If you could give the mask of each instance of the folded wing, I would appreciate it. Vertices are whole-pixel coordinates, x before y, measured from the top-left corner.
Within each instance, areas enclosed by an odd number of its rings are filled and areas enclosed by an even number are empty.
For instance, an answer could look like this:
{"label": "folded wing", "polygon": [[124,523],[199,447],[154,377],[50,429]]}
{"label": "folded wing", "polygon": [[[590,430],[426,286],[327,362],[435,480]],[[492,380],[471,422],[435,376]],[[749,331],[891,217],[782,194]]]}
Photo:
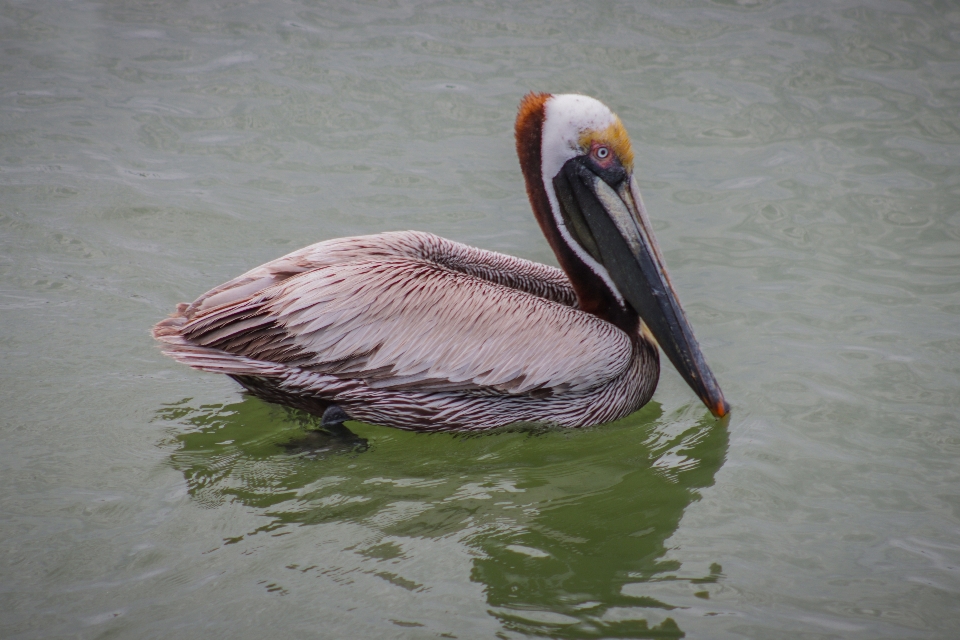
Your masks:
{"label": "folded wing", "polygon": [[200,347],[235,356],[364,382],[373,389],[540,395],[584,391],[605,384],[628,368],[633,348],[627,335],[612,325],[571,306],[573,297],[562,271],[443,240],[442,247],[424,246],[424,241],[441,240],[427,234],[417,234],[415,251],[402,233],[365,237],[366,244],[321,243],[267,264],[217,288],[157,327],[157,338],[176,335],[176,340],[166,340],[171,356],[186,342],[193,353]]}

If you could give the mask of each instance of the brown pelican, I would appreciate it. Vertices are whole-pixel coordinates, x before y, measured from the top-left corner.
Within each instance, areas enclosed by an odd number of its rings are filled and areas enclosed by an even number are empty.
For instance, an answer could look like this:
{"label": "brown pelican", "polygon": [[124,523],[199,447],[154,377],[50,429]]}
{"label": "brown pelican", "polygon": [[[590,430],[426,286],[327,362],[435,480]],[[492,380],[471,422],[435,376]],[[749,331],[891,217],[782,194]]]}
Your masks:
{"label": "brown pelican", "polygon": [[156,325],[153,332],[166,354],[199,370],[228,374],[257,397],[322,415],[328,408],[345,418],[413,430],[485,430],[519,422],[578,427],[612,421],[632,413],[651,399],[659,377],[658,345],[713,414],[721,418],[730,410],[703,356],[673,288],[633,176],[633,152],[623,124],[603,103],[582,95],[530,94],[521,101],[515,129],[517,150],[532,209],[563,270],[413,231],[334,239],[309,246],[258,267],[211,290]]}

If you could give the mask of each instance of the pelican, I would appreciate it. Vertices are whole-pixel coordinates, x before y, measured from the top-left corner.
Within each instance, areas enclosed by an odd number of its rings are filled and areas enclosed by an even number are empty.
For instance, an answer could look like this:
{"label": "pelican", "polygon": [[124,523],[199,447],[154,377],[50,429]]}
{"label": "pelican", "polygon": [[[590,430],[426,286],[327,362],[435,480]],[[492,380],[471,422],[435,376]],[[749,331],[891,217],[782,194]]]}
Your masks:
{"label": "pelican", "polygon": [[205,293],[153,327],[164,353],[198,370],[226,374],[262,400],[295,407],[320,416],[332,410],[341,418],[417,431],[486,430],[517,423],[580,427],[613,421],[634,412],[650,400],[658,382],[660,367],[658,345],[713,415],[721,418],[730,411],[675,294],[633,175],[633,151],[623,123],[606,105],[585,95],[530,93],[520,102],[515,128],[516,146],[530,204],[561,269],[461,244],[425,232],[407,231],[334,239],[314,244],[267,263]]}

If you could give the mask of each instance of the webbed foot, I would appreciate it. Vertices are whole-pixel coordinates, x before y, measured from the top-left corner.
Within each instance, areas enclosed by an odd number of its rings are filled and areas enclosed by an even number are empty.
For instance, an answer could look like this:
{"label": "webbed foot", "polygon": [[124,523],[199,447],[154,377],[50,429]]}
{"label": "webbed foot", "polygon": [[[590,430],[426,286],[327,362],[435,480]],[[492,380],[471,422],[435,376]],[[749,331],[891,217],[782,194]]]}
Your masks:
{"label": "webbed foot", "polygon": [[316,453],[322,451],[341,451],[350,450],[358,452],[365,451],[368,447],[367,440],[358,436],[342,423],[351,419],[338,405],[331,405],[323,413],[319,429],[307,431],[304,437],[281,445],[290,453]]}

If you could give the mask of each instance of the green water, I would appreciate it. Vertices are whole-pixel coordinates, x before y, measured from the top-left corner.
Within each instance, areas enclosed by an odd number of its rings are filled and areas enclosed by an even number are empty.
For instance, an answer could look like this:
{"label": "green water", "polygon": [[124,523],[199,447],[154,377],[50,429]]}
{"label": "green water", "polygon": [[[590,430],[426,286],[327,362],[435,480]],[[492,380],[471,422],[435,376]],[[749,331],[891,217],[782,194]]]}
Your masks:
{"label": "green water", "polygon": [[[31,2],[0,3],[0,637],[569,638],[953,638],[960,624],[960,7],[950,2],[392,2]],[[616,424],[576,431],[507,431],[484,436],[421,435],[349,422],[363,442],[337,442],[316,433],[307,417],[242,396],[233,381],[180,366],[159,354],[148,329],[178,303],[265,261],[316,240],[387,230],[416,229],[555,265],[528,207],[511,137],[516,104],[527,90],[586,92],[613,107],[631,133],[641,189],[686,312],[734,412],[714,422],[673,369],[665,369],[653,403]]]}

